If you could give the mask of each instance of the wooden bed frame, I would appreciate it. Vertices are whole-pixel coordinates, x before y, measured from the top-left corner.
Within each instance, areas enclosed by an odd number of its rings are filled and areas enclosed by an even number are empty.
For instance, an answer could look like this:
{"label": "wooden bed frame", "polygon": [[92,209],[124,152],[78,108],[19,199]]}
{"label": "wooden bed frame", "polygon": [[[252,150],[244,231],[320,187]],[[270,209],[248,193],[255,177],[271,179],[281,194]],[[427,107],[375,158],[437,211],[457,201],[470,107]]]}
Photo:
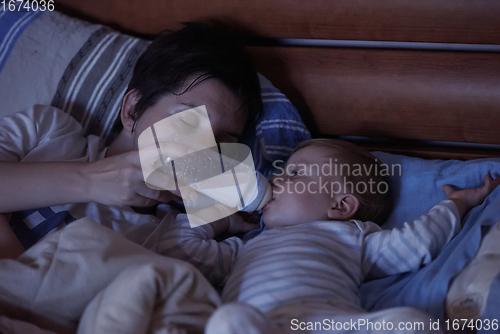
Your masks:
{"label": "wooden bed frame", "polygon": [[[500,155],[500,2],[496,0],[361,0],[357,1],[347,0],[215,0],[211,1],[189,0],[57,0],[56,9],[71,15],[107,25],[125,32],[143,37],[153,35],[164,29],[178,28],[180,22],[214,20],[236,32],[246,42],[259,70],[287,95],[298,109],[314,136],[344,136],[368,148],[424,157],[468,159]],[[312,40],[317,45],[309,46]]]}

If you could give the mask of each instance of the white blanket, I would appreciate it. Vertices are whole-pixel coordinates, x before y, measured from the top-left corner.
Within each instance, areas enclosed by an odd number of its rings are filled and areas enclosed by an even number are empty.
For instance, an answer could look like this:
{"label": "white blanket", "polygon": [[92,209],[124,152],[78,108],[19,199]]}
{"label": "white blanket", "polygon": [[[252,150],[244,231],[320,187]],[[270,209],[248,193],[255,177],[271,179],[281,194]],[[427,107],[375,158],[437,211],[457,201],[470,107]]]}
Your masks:
{"label": "white blanket", "polygon": [[5,333],[80,333],[105,334],[176,333],[201,333],[209,317],[220,304],[219,295],[195,268],[184,262],[155,254],[133,243],[89,218],[83,218],[61,230],[46,237],[15,260],[0,260],[0,332]]}

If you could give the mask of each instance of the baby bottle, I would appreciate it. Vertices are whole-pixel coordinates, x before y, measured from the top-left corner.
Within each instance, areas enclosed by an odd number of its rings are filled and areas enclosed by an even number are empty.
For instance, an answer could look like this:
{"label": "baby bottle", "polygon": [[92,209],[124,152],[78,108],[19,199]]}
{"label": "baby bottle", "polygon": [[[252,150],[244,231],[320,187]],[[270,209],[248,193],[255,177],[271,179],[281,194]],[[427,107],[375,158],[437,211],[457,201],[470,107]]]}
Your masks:
{"label": "baby bottle", "polygon": [[182,195],[183,190],[194,190],[203,196],[199,196],[195,202],[186,203],[190,206],[202,206],[210,205],[209,200],[203,197],[208,197],[236,211],[254,212],[263,208],[272,199],[272,187],[263,174],[255,170],[252,156],[248,147],[244,145],[235,143],[220,143],[220,153],[217,146],[196,151],[174,159],[167,158],[162,164],[157,159],[153,166],[154,172],[145,178],[148,186],[158,189],[167,189],[161,185],[162,173],[169,175],[167,179],[173,179],[174,173]]}
{"label": "baby bottle", "polygon": [[247,204],[246,201],[244,206],[238,206],[238,211],[252,212],[260,210],[270,201],[273,195],[272,186],[264,176],[259,172],[255,171],[257,183],[256,181],[253,191],[257,193],[254,200]]}
{"label": "baby bottle", "polygon": [[[253,161],[249,152],[245,152],[240,156],[236,153],[227,150],[229,144],[222,144],[221,149],[225,154],[220,154],[213,148],[202,150],[175,160],[174,161],[177,179],[182,184],[186,185],[200,193],[211,198],[216,201],[239,211],[253,212],[261,209],[272,199],[272,187],[265,177],[253,167]],[[232,147],[236,147],[241,151],[239,144],[231,144]]]}

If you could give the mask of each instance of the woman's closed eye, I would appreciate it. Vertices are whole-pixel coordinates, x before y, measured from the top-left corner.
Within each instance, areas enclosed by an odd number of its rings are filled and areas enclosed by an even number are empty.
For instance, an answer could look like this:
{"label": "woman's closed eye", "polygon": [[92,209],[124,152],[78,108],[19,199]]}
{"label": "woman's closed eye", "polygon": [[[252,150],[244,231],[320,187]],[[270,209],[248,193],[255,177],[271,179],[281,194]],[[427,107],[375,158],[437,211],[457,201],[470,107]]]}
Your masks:
{"label": "woman's closed eye", "polygon": [[193,129],[198,128],[199,124],[199,116],[194,112],[190,112],[186,111],[188,112],[183,112],[183,113],[180,117],[180,119],[183,125],[189,127]]}

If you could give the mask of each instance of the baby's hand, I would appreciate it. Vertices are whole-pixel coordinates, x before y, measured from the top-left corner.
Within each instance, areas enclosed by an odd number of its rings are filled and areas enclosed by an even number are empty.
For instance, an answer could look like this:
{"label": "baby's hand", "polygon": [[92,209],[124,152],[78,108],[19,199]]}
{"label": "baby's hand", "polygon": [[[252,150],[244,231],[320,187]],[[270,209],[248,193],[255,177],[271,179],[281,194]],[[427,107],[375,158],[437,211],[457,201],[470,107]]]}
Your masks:
{"label": "baby's hand", "polygon": [[473,208],[481,204],[484,200],[500,183],[500,176],[493,180],[489,174],[484,176],[485,183],[481,186],[477,188],[464,189],[460,190],[456,190],[453,186],[449,185],[445,185],[441,188],[446,194],[448,200],[453,200],[457,207],[460,213],[462,219],[466,213]]}
{"label": "baby's hand", "polygon": [[243,212],[238,212],[230,216],[229,215],[230,221],[227,231],[231,235],[236,235],[240,233],[247,232],[254,230],[260,227],[259,223],[260,219],[260,215],[253,215],[249,213]]}
{"label": "baby's hand", "polygon": [[214,233],[214,237],[222,233],[227,232],[230,236],[245,232],[251,231],[260,227],[259,222],[261,217],[244,212],[237,212],[233,214],[216,221],[209,224],[213,229]]}

